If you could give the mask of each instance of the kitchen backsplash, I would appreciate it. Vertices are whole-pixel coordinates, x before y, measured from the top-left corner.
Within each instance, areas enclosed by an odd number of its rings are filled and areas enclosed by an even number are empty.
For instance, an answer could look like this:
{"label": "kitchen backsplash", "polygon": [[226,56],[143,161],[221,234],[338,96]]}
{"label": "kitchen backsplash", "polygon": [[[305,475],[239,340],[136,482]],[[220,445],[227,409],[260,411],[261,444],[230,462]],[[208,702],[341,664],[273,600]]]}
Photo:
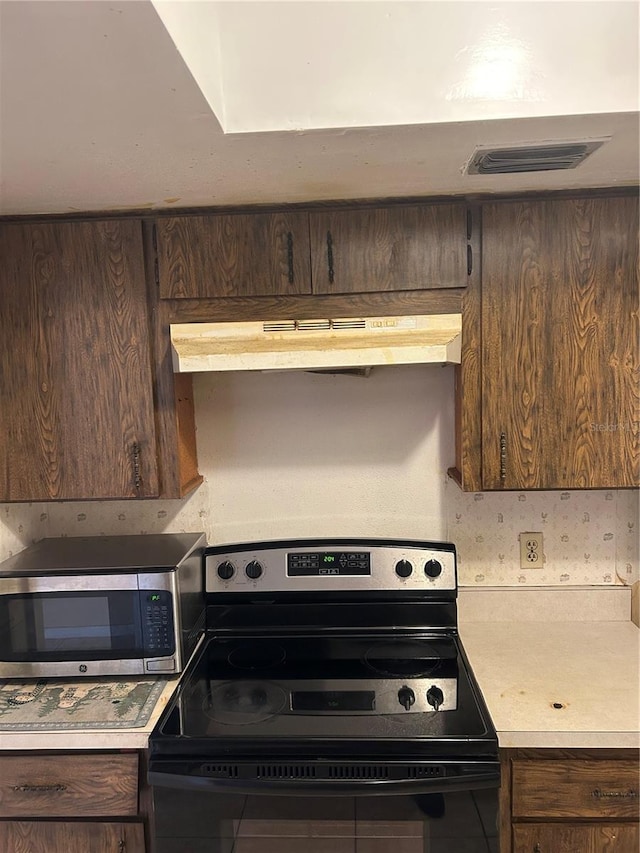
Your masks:
{"label": "kitchen backsplash", "polygon": [[[374,370],[369,378],[312,374],[197,375],[195,383],[199,462],[206,482],[183,501],[115,501],[0,505],[0,560],[41,537],[173,531],[204,531],[210,543],[316,535],[390,536],[451,539],[458,547],[461,586],[575,585],[632,584],[640,578],[638,548],[638,491],[629,490],[463,494],[445,474],[453,459],[453,368],[413,366]],[[541,569],[520,570],[518,533],[526,531],[543,532],[545,561]]]}

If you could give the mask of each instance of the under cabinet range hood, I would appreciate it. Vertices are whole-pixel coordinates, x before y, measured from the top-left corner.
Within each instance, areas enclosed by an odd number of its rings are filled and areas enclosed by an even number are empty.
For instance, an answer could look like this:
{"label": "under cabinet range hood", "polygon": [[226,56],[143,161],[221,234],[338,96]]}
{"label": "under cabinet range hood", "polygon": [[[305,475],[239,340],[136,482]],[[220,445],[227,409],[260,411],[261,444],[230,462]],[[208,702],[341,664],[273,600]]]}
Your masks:
{"label": "under cabinet range hood", "polygon": [[170,328],[174,371],[181,372],[276,370],[322,370],[360,368],[388,365],[427,363],[438,364],[461,363],[461,314],[434,314],[426,315],[298,320],[172,324]]}

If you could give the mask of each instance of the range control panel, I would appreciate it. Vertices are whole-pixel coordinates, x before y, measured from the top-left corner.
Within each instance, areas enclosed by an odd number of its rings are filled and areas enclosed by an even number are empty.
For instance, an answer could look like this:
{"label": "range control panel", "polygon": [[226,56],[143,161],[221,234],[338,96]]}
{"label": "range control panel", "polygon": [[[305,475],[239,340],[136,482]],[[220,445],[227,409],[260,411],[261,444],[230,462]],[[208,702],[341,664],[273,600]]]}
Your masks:
{"label": "range control panel", "polygon": [[456,553],[454,544],[439,542],[418,542],[411,540],[382,540],[378,542],[359,540],[299,540],[209,547],[205,550],[206,592],[246,592],[348,591],[371,590],[379,591],[424,590],[447,591],[456,589]]}
{"label": "range control panel", "polygon": [[342,679],[281,681],[274,679],[262,682],[251,680],[234,682],[234,694],[228,699],[229,682],[210,682],[210,690],[214,704],[224,715],[224,722],[233,722],[234,712],[247,713],[249,709],[258,716],[275,714],[330,715],[368,715],[446,712],[457,710],[457,678],[435,678],[385,679],[377,678],[370,681]]}

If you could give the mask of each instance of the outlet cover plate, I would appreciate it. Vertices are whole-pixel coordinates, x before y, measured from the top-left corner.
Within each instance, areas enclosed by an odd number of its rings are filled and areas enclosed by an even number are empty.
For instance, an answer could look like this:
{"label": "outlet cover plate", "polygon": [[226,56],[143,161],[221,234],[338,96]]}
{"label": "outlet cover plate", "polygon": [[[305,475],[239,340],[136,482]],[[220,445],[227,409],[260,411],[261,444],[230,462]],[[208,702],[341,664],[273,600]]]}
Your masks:
{"label": "outlet cover plate", "polygon": [[520,550],[520,569],[542,569],[545,561],[543,549],[543,536],[542,532],[523,532],[519,534]]}

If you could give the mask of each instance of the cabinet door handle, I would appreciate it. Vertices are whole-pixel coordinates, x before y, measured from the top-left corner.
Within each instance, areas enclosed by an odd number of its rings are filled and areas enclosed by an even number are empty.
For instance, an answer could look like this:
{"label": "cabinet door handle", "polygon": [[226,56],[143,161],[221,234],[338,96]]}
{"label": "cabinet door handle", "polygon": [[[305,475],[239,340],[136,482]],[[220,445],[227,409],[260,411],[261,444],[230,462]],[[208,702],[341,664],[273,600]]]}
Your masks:
{"label": "cabinet door handle", "polygon": [[119,840],[118,849],[118,853],[126,853],[126,842],[123,838]]}
{"label": "cabinet door handle", "polygon": [[533,849],[533,853],[542,853],[542,849],[539,842],[536,842]]}
{"label": "cabinet door handle", "polygon": [[467,276],[471,276],[473,268],[473,250],[471,245],[467,243]]}
{"label": "cabinet door handle", "polygon": [[22,785],[18,785],[12,786],[12,790],[16,792],[27,793],[38,793],[43,792],[47,793],[54,792],[63,792],[67,790],[67,786],[62,784],[34,785],[24,784]]}
{"label": "cabinet door handle", "polygon": [[629,799],[638,798],[638,791],[633,789],[629,789],[625,791],[613,790],[603,790],[598,788],[593,790],[591,793],[592,798],[599,799]]}
{"label": "cabinet door handle", "polygon": [[327,233],[327,250],[328,272],[329,282],[332,283],[334,282],[334,268],[333,245],[333,241],[332,236],[330,230]]}
{"label": "cabinet door handle", "polygon": [[288,282],[293,285],[294,279],[294,265],[293,242],[293,236],[292,232],[288,232],[287,237],[287,249],[288,271]]}
{"label": "cabinet door handle", "polygon": [[501,432],[500,437],[500,479],[503,485],[506,478],[506,466],[507,450],[506,433]]}
{"label": "cabinet door handle", "polygon": [[133,475],[134,487],[139,492],[142,482],[140,468],[140,445],[135,441],[132,446]]}

